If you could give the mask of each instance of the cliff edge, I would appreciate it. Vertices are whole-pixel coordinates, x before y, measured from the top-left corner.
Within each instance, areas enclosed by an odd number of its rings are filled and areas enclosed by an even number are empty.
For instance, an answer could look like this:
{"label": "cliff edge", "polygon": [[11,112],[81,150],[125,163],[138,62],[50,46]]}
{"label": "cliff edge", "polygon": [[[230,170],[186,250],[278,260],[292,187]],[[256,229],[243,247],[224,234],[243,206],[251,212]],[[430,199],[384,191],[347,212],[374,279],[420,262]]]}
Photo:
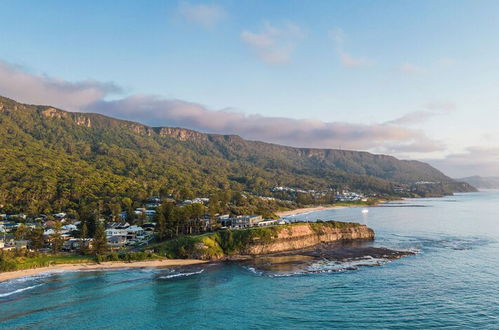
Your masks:
{"label": "cliff edge", "polygon": [[365,225],[333,221],[321,222],[299,223],[270,227],[260,227],[238,230],[227,230],[196,236],[186,236],[160,243],[153,247],[156,253],[172,258],[190,258],[208,260],[218,260],[235,258],[243,256],[252,256],[303,249],[324,243],[346,240],[372,240],[375,236],[374,231]]}

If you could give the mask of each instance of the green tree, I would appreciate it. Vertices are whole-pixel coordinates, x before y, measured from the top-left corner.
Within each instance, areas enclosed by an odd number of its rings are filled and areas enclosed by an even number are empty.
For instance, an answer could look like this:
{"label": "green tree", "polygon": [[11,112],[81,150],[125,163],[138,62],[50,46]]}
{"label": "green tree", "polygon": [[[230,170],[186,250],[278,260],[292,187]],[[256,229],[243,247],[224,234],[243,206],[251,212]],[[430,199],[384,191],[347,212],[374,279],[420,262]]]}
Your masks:
{"label": "green tree", "polygon": [[36,227],[30,231],[29,236],[28,236],[31,242],[30,244],[32,249],[37,250],[41,250],[39,249],[43,248],[45,242],[44,237],[44,231],[42,227],[38,226]]}
{"label": "green tree", "polygon": [[156,225],[155,229],[157,236],[159,240],[163,240],[167,238],[168,236],[167,225],[165,215],[163,209],[163,205],[161,205],[161,206],[157,208],[156,217]]}
{"label": "green tree", "polygon": [[120,220],[121,206],[119,203],[110,203],[109,206],[110,212],[111,210],[112,220],[114,221],[118,221]]}
{"label": "green tree", "polygon": [[55,253],[60,251],[64,242],[64,241],[61,234],[61,229],[62,225],[60,221],[57,221],[54,226],[54,232],[51,236],[50,238],[52,250]]}
{"label": "green tree", "polygon": [[83,254],[87,254],[88,252],[88,245],[86,240],[88,236],[88,230],[87,226],[85,222],[82,222],[80,230],[80,247],[79,245],[80,253]]}
{"label": "green tree", "polygon": [[17,240],[24,240],[28,237],[29,233],[29,229],[25,224],[21,223],[19,225],[14,233],[14,238]]}
{"label": "green tree", "polygon": [[96,255],[103,255],[108,251],[108,247],[107,240],[105,232],[104,227],[101,221],[97,221],[96,228],[94,236],[93,245],[93,250]]}
{"label": "green tree", "polygon": [[126,214],[127,221],[131,224],[133,224],[135,221],[136,216],[133,207],[133,202],[129,197],[125,197],[122,201]]}

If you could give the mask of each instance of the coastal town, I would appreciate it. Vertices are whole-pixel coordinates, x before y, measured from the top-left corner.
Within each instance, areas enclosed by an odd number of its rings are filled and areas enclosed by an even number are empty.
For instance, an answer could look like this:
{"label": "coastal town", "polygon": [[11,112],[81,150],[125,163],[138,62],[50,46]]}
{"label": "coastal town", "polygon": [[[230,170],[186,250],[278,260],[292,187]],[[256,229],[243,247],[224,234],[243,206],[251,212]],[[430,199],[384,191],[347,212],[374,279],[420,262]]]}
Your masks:
{"label": "coastal town", "polygon": [[[138,251],[152,242],[158,239],[172,238],[182,234],[210,232],[218,230],[230,230],[283,225],[289,223],[290,219],[276,218],[266,218],[261,215],[241,214],[208,214],[209,198],[199,197],[187,200],[177,201],[170,196],[162,198],[158,196],[149,196],[138,208],[119,212],[116,217],[112,214],[97,214],[93,226],[102,228],[104,234],[102,238],[107,249],[111,251]],[[97,232],[96,228],[93,229],[93,235],[89,235],[87,225],[78,218],[78,214],[69,214],[64,211],[56,214],[29,216],[23,213],[15,214],[0,214],[0,250],[6,251],[33,250],[43,253],[79,253],[83,251],[89,253],[93,250]],[[186,219],[192,229],[177,231],[175,235],[162,232],[162,226],[161,222],[166,220],[162,213],[166,206],[180,210],[193,209],[197,211]],[[366,202],[367,198],[363,194],[345,190],[335,193],[335,202]],[[323,196],[325,192],[308,191],[284,187],[275,187],[271,191],[291,193],[306,193],[314,195]]]}

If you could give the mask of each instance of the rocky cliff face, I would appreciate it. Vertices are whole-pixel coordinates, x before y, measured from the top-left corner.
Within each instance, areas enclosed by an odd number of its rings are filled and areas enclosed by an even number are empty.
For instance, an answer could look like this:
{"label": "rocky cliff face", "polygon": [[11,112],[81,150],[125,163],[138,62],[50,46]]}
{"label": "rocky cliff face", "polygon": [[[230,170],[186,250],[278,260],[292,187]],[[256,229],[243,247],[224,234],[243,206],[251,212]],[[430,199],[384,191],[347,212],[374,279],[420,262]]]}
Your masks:
{"label": "rocky cliff face", "polygon": [[256,227],[251,229],[218,231],[213,233],[195,236],[188,236],[158,244],[154,249],[157,253],[172,258],[185,258],[210,260],[238,259],[247,257],[309,248],[319,244],[345,240],[373,240],[375,235],[374,231],[366,226],[356,223],[350,223],[331,221],[313,223],[295,223],[286,225],[269,227]]}
{"label": "rocky cliff face", "polygon": [[353,224],[337,228],[331,226],[315,223],[308,224],[307,223],[286,227],[279,231],[276,237],[269,242],[261,242],[257,239],[240,253],[253,255],[266,254],[306,248],[317,245],[321,243],[325,243],[343,240],[374,239],[375,234],[372,229],[364,225]]}

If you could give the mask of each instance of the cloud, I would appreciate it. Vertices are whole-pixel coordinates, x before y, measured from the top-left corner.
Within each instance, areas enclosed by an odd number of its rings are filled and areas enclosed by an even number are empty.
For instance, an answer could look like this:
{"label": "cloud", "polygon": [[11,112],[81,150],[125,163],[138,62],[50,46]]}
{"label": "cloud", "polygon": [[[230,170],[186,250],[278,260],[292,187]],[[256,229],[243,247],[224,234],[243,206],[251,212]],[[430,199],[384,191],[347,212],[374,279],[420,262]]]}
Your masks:
{"label": "cloud", "polygon": [[402,125],[411,125],[420,124],[427,121],[436,116],[446,115],[451,113],[456,110],[456,105],[452,103],[448,102],[434,102],[428,104],[424,106],[425,110],[416,111],[410,112],[396,119],[387,122],[387,124]]}
{"label": "cloud", "polygon": [[375,63],[371,60],[366,58],[356,57],[352,56],[350,53],[345,50],[344,44],[346,39],[346,34],[341,28],[337,28],[328,32],[331,39],[335,42],[338,55],[340,59],[341,64],[345,67],[350,68],[356,68],[367,67],[372,65]]}
{"label": "cloud", "polygon": [[258,115],[248,115],[229,110],[211,110],[199,104],[177,100],[168,100],[153,96],[141,95],[113,101],[102,101],[89,105],[85,110],[133,120],[141,121],[151,125],[159,126],[163,125],[185,127],[206,132],[225,134],[237,134],[249,139],[302,147],[340,148],[349,149],[374,150],[387,152],[396,150],[424,152],[439,150],[443,147],[437,142],[429,139],[422,132],[391,125],[379,124],[358,124],[339,122],[325,122],[317,120],[284,118]]}
{"label": "cloud", "polygon": [[238,134],[244,138],[300,147],[313,147],[367,150],[378,152],[430,152],[444,148],[438,141],[431,140],[421,131],[384,123],[362,124],[339,122],[326,122],[318,120],[252,115],[243,114],[230,109],[214,110],[196,103],[173,99],[165,99],[157,96],[145,95],[136,95],[110,100],[105,97],[122,91],[115,84],[87,81],[74,83],[48,77],[31,74],[16,67],[0,62],[0,94],[23,102],[56,106],[63,109],[86,112],[95,112],[114,117],[141,122],[153,126],[175,126],[189,128],[205,132],[224,134]]}
{"label": "cloud", "polygon": [[304,37],[304,33],[300,27],[293,23],[290,22],[278,27],[266,22],[263,27],[259,32],[255,32],[247,30],[243,30],[240,36],[242,41],[263,61],[270,64],[276,64],[289,62],[299,40]]}
{"label": "cloud", "polygon": [[420,75],[425,74],[429,71],[427,69],[408,62],[406,62],[399,66],[399,71],[411,75]]}
{"label": "cloud", "polygon": [[442,159],[427,159],[426,161],[430,163],[452,177],[458,178],[463,177],[476,175],[487,176],[499,176],[499,148],[487,148],[474,146],[467,148],[464,152],[451,154]]}
{"label": "cloud", "polygon": [[191,4],[187,2],[181,2],[178,8],[178,12],[181,17],[187,21],[191,23],[199,25],[206,28],[212,28],[218,23],[226,17],[226,11],[221,7],[216,5],[200,4]]}
{"label": "cloud", "polygon": [[29,103],[38,104],[48,104],[70,110],[76,111],[83,106],[101,99],[108,95],[121,93],[122,89],[114,84],[110,83],[104,83],[91,80],[76,82],[70,82],[48,76],[29,73],[18,66],[13,65],[6,62],[0,61],[0,94]]}

